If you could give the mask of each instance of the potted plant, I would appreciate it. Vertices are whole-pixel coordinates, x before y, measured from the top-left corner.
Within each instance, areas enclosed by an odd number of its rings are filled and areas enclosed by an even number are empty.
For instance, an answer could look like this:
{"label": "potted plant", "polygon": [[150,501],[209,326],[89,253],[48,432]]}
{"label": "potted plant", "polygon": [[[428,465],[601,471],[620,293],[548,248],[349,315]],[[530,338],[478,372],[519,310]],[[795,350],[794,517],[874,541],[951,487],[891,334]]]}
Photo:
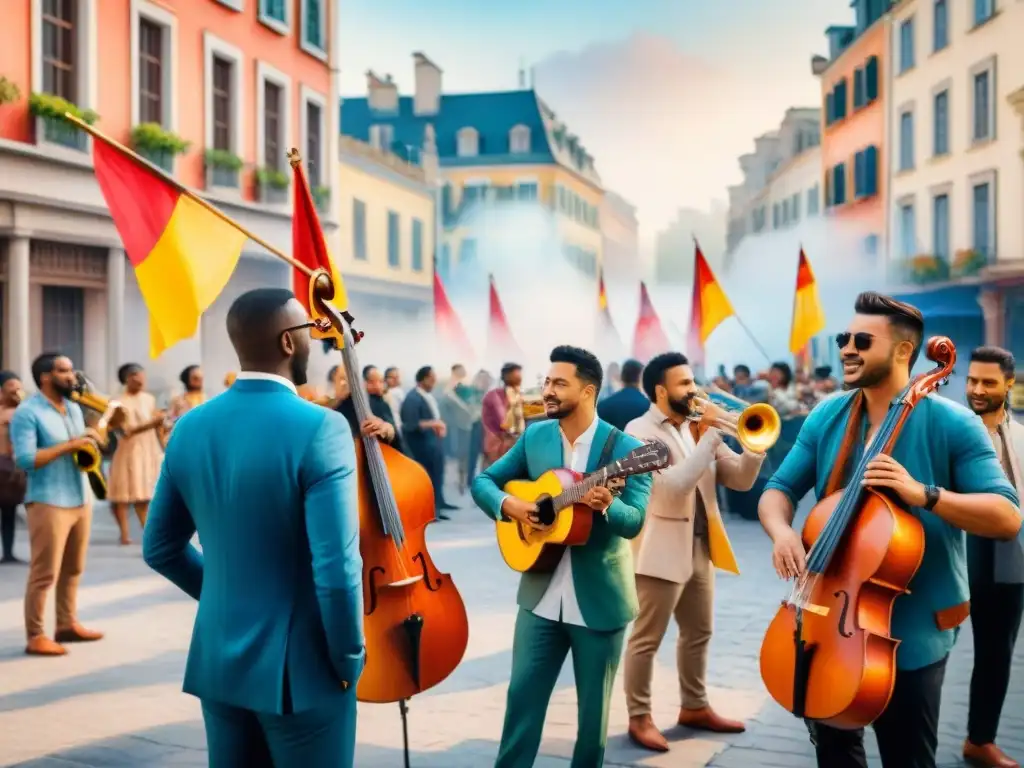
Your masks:
{"label": "potted plant", "polygon": [[289,186],[289,178],[287,174],[279,170],[268,168],[260,168],[255,171],[258,191],[258,198],[261,203],[268,204],[286,204],[288,199],[287,191]]}
{"label": "potted plant", "polygon": [[952,268],[953,275],[957,277],[963,277],[976,274],[987,265],[987,259],[983,253],[973,248],[959,249],[954,256]]}
{"label": "potted plant", "polygon": [[949,271],[947,262],[934,255],[928,254],[920,254],[912,258],[910,266],[911,279],[916,283],[921,284],[939,281],[948,278]]}
{"label": "potted plant", "polygon": [[176,155],[184,153],[188,150],[190,143],[174,133],[166,130],[160,125],[156,123],[142,123],[133,128],[131,134],[132,145],[140,155],[159,167],[169,172],[173,169],[173,160]]}
{"label": "potted plant", "polygon": [[77,126],[65,119],[65,112],[71,115],[92,126],[100,117],[94,110],[83,109],[61,97],[48,93],[34,92],[29,99],[29,111],[37,120],[37,142],[40,138],[39,133],[41,126],[42,138],[46,141],[82,151],[87,149],[86,136]]}
{"label": "potted plant", "polygon": [[226,187],[237,188],[239,184],[238,174],[243,165],[243,161],[236,155],[228,150],[214,149],[205,150],[204,158],[206,173],[206,187]]}
{"label": "potted plant", "polygon": [[17,84],[9,80],[4,76],[0,76],[0,106],[16,102],[20,99],[21,94]]}

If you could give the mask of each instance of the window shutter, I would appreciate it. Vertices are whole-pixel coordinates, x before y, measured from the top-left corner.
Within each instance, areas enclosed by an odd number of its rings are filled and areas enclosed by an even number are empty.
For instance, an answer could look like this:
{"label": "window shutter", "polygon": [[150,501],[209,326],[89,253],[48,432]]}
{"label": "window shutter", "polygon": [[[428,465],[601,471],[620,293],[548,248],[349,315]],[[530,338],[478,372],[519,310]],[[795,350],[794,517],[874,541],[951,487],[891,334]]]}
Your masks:
{"label": "window shutter", "polygon": [[878,80],[879,76],[878,67],[878,60],[877,56],[871,56],[868,60],[865,69],[865,94],[867,103],[872,102],[878,98]]}

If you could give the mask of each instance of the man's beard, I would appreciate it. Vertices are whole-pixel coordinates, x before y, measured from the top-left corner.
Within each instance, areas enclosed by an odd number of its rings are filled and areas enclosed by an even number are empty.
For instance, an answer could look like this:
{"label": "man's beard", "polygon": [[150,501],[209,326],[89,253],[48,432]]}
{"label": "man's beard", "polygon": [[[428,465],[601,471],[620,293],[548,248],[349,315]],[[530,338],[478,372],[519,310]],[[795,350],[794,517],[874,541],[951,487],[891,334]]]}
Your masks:
{"label": "man's beard", "polygon": [[694,414],[693,405],[693,399],[695,395],[691,394],[679,399],[675,399],[669,398],[667,402],[670,409],[676,414],[685,418],[688,418]]}
{"label": "man's beard", "polygon": [[293,355],[290,362],[291,375],[293,383],[297,386],[302,386],[308,383],[308,355],[301,356],[299,355]]}
{"label": "man's beard", "polygon": [[545,412],[547,417],[552,419],[561,420],[571,415],[575,410],[577,404],[567,405],[556,399],[552,398],[544,400]]}
{"label": "man's beard", "polygon": [[64,398],[69,398],[76,388],[74,384],[65,384],[52,379],[52,387],[57,394]]}
{"label": "man's beard", "polygon": [[857,373],[857,377],[854,381],[847,383],[844,375],[844,383],[847,388],[870,388],[878,385],[891,376],[894,361],[892,355],[885,360],[878,363],[871,368],[861,360],[861,367]]}
{"label": "man's beard", "polygon": [[[995,412],[1004,406],[1006,402],[1006,395],[998,397],[992,396],[968,397],[968,404],[972,411],[979,416]],[[983,404],[974,402],[980,400]]]}

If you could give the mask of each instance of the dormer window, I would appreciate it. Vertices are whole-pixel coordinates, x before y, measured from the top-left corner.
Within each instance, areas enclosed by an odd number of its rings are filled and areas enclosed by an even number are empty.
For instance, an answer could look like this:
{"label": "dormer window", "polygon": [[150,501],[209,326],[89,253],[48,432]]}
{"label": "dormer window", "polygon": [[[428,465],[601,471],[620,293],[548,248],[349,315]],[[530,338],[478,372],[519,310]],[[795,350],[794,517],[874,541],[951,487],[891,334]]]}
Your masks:
{"label": "dormer window", "polygon": [[469,127],[464,127],[458,131],[457,138],[457,154],[461,157],[472,157],[478,155],[479,151],[479,135],[476,129]]}
{"label": "dormer window", "polygon": [[529,126],[524,125],[516,125],[510,131],[510,135],[509,139],[510,145],[510,152],[513,154],[525,154],[530,152],[531,144],[531,138]]}

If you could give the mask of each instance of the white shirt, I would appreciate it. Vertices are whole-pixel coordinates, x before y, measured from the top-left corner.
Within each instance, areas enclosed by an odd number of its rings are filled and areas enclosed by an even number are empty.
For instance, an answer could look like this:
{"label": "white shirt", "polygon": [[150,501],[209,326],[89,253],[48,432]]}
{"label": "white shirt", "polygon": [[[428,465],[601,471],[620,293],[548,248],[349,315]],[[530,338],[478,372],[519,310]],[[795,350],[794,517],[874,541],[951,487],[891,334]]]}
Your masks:
{"label": "white shirt", "polygon": [[401,387],[391,387],[386,391],[385,398],[388,402],[392,410],[392,414],[395,420],[396,428],[401,429],[401,421],[400,414],[401,408],[405,395]]}
{"label": "white shirt", "polygon": [[[573,580],[571,561],[572,548],[567,546],[553,574],[548,587],[533,611],[535,615],[553,621],[559,621],[577,626],[586,626],[578,603]],[[580,473],[585,472],[591,447],[597,429],[598,421],[596,415],[589,427],[571,445],[560,428],[563,447],[563,461],[565,467]]]}
{"label": "white shirt", "polygon": [[293,393],[297,394],[297,388],[293,382],[279,375],[267,373],[251,371],[244,371],[237,373],[236,380],[257,380],[272,381],[280,384],[291,390]]}
{"label": "white shirt", "polygon": [[439,420],[441,419],[438,405],[432,393],[417,385],[417,389],[426,401],[431,411],[433,420]]}

